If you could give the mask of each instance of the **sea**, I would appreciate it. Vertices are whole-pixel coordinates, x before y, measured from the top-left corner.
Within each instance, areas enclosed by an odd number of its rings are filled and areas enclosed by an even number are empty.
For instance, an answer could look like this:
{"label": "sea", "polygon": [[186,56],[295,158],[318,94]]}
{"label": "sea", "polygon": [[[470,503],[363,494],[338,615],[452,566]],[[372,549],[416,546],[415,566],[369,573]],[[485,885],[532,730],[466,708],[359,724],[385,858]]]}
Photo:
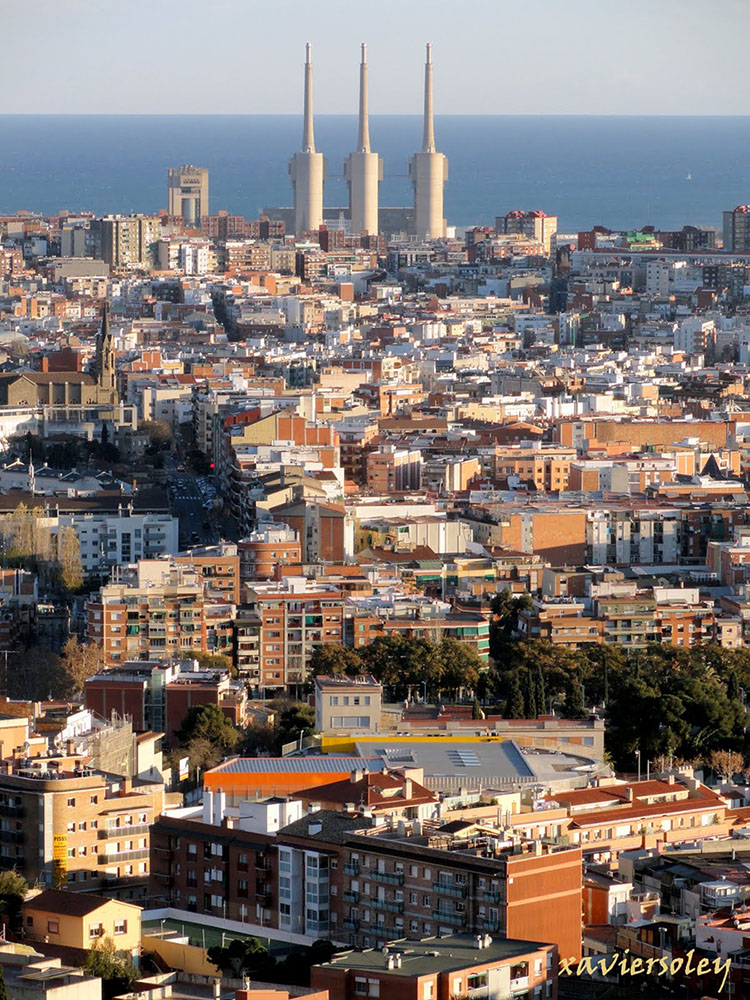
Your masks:
{"label": "sea", "polygon": [[[617,229],[636,229],[648,224],[670,230],[687,224],[721,227],[722,211],[750,201],[750,117],[462,116],[436,116],[436,145],[449,159],[449,177],[445,191],[445,212],[449,225],[490,225],[496,216],[514,209],[540,209],[558,217],[561,232],[576,232],[598,224]],[[187,163],[210,168],[210,208],[255,219],[264,207],[293,203],[286,163],[301,141],[300,116],[224,115],[81,115],[59,116],[0,115],[0,215],[26,209],[52,215],[62,210],[104,213],[154,212],[166,207],[166,170]],[[371,116],[371,147],[384,157],[381,205],[411,204],[408,157],[421,146],[422,129],[420,116]],[[316,145],[329,161],[324,204],[334,206],[348,203],[342,163],[356,140],[356,116],[318,115],[315,122]]]}

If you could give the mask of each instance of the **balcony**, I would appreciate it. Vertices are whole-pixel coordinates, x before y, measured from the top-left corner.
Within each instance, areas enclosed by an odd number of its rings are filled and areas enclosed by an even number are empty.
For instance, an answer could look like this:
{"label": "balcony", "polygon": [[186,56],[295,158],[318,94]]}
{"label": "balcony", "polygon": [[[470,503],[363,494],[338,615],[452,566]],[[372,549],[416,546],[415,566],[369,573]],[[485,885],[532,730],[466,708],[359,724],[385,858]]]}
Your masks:
{"label": "balcony", "polygon": [[457,898],[466,898],[466,886],[456,885],[452,883],[442,882],[433,883],[433,890],[438,893],[443,894]]}
{"label": "balcony", "polygon": [[456,913],[439,910],[435,910],[432,915],[434,919],[443,924],[450,924],[456,926],[463,926],[466,922],[466,913]]}
{"label": "balcony", "polygon": [[372,871],[370,874],[370,878],[375,881],[396,885],[404,885],[404,873],[402,872],[391,873],[379,871]]}
{"label": "balcony", "polygon": [[149,824],[139,825],[101,828],[97,831],[99,839],[109,839],[119,837],[127,837],[139,835],[148,834],[150,829]]}
{"label": "balcony", "polygon": [[360,865],[358,861],[353,861],[345,863],[344,868],[344,874],[349,875],[358,875],[360,871]]}
{"label": "balcony", "polygon": [[393,913],[404,913],[404,905],[403,901],[399,902],[382,899],[373,896],[370,901],[370,905],[375,909]]}
{"label": "balcony", "polygon": [[122,862],[126,862],[145,859],[149,857],[149,849],[141,849],[137,850],[127,851],[114,854],[98,854],[98,864],[108,864]]}
{"label": "balcony", "polygon": [[481,899],[483,902],[494,903],[499,903],[501,900],[501,893],[498,891],[483,891],[481,894]]}
{"label": "balcony", "polygon": [[343,898],[344,902],[349,903],[355,903],[359,902],[360,894],[354,891],[346,890],[343,894]]}
{"label": "balcony", "polygon": [[345,919],[343,922],[343,927],[348,930],[358,931],[360,925],[360,921],[353,919]]}

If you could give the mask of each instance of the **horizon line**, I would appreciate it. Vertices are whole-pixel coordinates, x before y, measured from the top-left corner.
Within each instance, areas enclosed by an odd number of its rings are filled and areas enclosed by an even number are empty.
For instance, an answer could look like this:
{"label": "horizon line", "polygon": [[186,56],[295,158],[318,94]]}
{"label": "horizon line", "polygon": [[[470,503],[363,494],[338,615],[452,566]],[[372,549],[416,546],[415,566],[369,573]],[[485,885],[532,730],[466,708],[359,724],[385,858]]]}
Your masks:
{"label": "horizon line", "polygon": [[[692,119],[750,119],[750,114],[728,113],[713,113],[691,114],[676,112],[650,113],[638,112],[595,113],[585,112],[443,112],[434,114],[436,119],[445,118],[631,118],[658,119],[669,118]],[[0,111],[0,117],[9,118],[122,117],[156,118],[163,117],[187,118],[206,117],[234,117],[289,118],[299,119],[303,117],[300,112],[220,112],[208,111],[202,112],[74,111],[43,112],[39,111]],[[409,112],[378,112],[369,114],[371,118],[422,118],[422,111]],[[316,112],[315,118],[357,118],[357,112]]]}

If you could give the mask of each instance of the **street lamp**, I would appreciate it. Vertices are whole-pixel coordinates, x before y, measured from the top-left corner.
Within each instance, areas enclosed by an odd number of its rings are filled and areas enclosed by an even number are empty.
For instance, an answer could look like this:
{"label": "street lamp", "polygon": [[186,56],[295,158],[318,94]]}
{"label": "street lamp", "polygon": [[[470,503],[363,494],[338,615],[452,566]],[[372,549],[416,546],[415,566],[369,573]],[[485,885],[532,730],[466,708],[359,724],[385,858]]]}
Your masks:
{"label": "street lamp", "polygon": [[641,753],[640,749],[636,749],[635,755],[637,757],[638,775],[637,779],[639,783],[641,780]]}

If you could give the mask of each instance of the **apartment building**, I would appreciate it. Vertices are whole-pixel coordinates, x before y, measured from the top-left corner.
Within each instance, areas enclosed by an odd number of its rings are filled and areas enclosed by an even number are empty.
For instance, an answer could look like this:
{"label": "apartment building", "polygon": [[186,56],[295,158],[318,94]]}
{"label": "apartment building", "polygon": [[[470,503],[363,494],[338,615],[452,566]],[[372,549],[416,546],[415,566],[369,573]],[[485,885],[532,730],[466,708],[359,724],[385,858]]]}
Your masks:
{"label": "apartment building", "polygon": [[222,542],[216,545],[198,546],[190,549],[185,553],[181,553],[173,559],[175,564],[187,566],[198,571],[203,582],[212,592],[220,595],[233,604],[238,604],[240,599],[240,559],[237,544]]}
{"label": "apartment building", "polygon": [[554,946],[461,933],[455,933],[416,941],[397,939],[381,950],[351,951],[334,957],[328,962],[311,968],[311,984],[314,989],[327,990],[329,995],[344,1000],[357,1000],[362,997],[387,997],[402,1000],[443,1000],[450,997],[481,995],[496,998],[526,997],[540,1000],[557,997],[558,953]]}
{"label": "apartment building", "polygon": [[371,676],[363,675],[354,677],[317,675],[314,679],[315,729],[320,732],[349,729],[361,732],[377,732],[381,727],[382,685]]}
{"label": "apartment building", "polygon": [[108,894],[130,901],[145,897],[149,870],[149,828],[163,808],[164,785],[156,782],[137,782],[85,769],[83,759],[51,756],[11,763],[6,773],[0,775],[0,868],[16,868],[30,882],[50,886],[68,885],[71,889],[90,892],[106,889]]}
{"label": "apartment building", "polygon": [[343,645],[344,602],[342,592],[332,585],[299,577],[285,577],[282,581],[246,585],[245,610],[255,612],[261,619],[260,642],[260,684],[266,688],[276,688],[305,683],[308,677],[309,663],[314,647],[319,644]]}
{"label": "apartment building", "polygon": [[87,573],[107,571],[112,567],[130,563],[143,558],[150,559],[165,555],[175,555],[179,550],[178,519],[168,514],[152,513],[135,513],[128,507],[120,507],[116,513],[61,513],[53,516],[45,515],[40,518],[40,525],[48,528],[53,536],[63,527],[72,527],[79,541],[82,568]]}
{"label": "apartment building", "polygon": [[594,788],[557,791],[547,796],[548,805],[566,811],[560,821],[560,829],[571,845],[580,847],[585,861],[595,863],[616,861],[620,852],[639,848],[659,850],[669,845],[726,837],[732,827],[732,818],[723,797],[696,780],[668,774],[666,778],[627,783],[602,784]]}
{"label": "apartment building", "polygon": [[470,611],[453,611],[447,603],[417,595],[411,597],[397,593],[389,598],[376,594],[371,596],[358,597],[352,596],[347,601],[345,625],[346,644],[358,648],[365,647],[381,636],[401,635],[408,638],[424,638],[436,643],[445,638],[454,638],[472,646],[483,661],[487,664],[489,653],[489,621],[485,615]]}
{"label": "apartment building", "polygon": [[576,456],[575,449],[548,444],[524,442],[517,445],[496,446],[490,451],[482,455],[484,473],[494,482],[505,482],[516,479],[522,483],[532,483],[535,489],[544,492],[563,491],[568,489],[571,465]]}
{"label": "apartment building", "polygon": [[301,545],[297,531],[287,523],[263,522],[257,529],[237,543],[237,547],[240,560],[240,577],[243,582],[252,581],[268,581],[276,578],[279,567],[292,564],[298,564],[302,562]]}
{"label": "apartment building", "polygon": [[541,640],[572,649],[580,649],[592,644],[599,644],[603,642],[603,623],[588,611],[584,602],[571,597],[560,597],[544,599],[534,599],[531,608],[520,611],[518,619],[518,631],[522,638],[533,640]]}
{"label": "apartment building", "polygon": [[91,220],[90,231],[95,256],[105,261],[114,269],[142,266],[152,267],[156,262],[156,246],[161,235],[162,223],[160,217],[137,215],[128,216],[111,215],[100,219]]}
{"label": "apartment building", "polygon": [[552,240],[558,229],[558,220],[556,216],[549,216],[541,210],[534,210],[526,212],[519,210],[514,210],[503,216],[496,217],[495,223],[496,231],[503,234],[517,234],[542,244],[545,252],[550,253]]}
{"label": "apartment building", "polygon": [[295,533],[300,540],[301,554],[301,561],[305,563],[323,562],[332,563],[342,563],[345,555],[345,511],[343,505],[317,502],[313,500],[300,499],[274,507],[271,512],[274,520],[287,524]]}
{"label": "apartment building", "polygon": [[192,653],[232,653],[235,606],[222,589],[216,589],[204,578],[202,569],[191,564],[191,559],[181,563],[173,559],[142,559],[136,564],[115,569],[110,581],[87,604],[88,641],[101,647],[104,664],[115,665],[130,660],[160,660],[166,657],[188,656]]}
{"label": "apartment building", "polygon": [[[456,838],[427,821],[404,822],[395,830],[386,824],[364,825],[351,815],[320,811],[287,826],[279,836],[279,928],[308,934],[316,932],[359,948],[381,948],[396,937],[412,940],[462,931],[556,944],[561,954],[580,956],[581,896],[581,848],[557,846],[539,841],[534,844],[509,843],[483,836]],[[298,904],[308,890],[317,900],[314,917]]]}
{"label": "apartment building", "polygon": [[[234,810],[214,804],[215,795],[208,795],[204,805],[185,814],[185,810],[161,815],[152,828],[152,896],[164,904],[188,914],[199,913],[206,924],[222,926],[221,921],[236,921],[248,926],[248,932],[276,927],[277,878],[278,866],[276,831],[301,814],[301,803],[275,800],[247,801]],[[299,937],[294,943],[310,943]]]}
{"label": "apartment building", "polygon": [[237,726],[245,725],[247,717],[247,693],[244,684],[234,680],[228,672],[215,669],[200,669],[196,660],[166,662],[130,661],[93,675],[86,680],[84,687],[85,707],[108,719],[113,712],[130,718],[134,730],[138,732],[160,732],[166,735],[167,742],[173,741],[190,708],[214,704]]}
{"label": "apartment building", "polygon": [[659,507],[622,509],[622,508],[590,510],[586,512],[586,562],[595,565],[676,564],[680,559],[681,517],[679,509]]}
{"label": "apartment building", "polygon": [[391,445],[369,453],[366,459],[368,488],[376,493],[387,494],[419,490],[421,485],[421,469],[423,460],[421,451],[404,449]]}

